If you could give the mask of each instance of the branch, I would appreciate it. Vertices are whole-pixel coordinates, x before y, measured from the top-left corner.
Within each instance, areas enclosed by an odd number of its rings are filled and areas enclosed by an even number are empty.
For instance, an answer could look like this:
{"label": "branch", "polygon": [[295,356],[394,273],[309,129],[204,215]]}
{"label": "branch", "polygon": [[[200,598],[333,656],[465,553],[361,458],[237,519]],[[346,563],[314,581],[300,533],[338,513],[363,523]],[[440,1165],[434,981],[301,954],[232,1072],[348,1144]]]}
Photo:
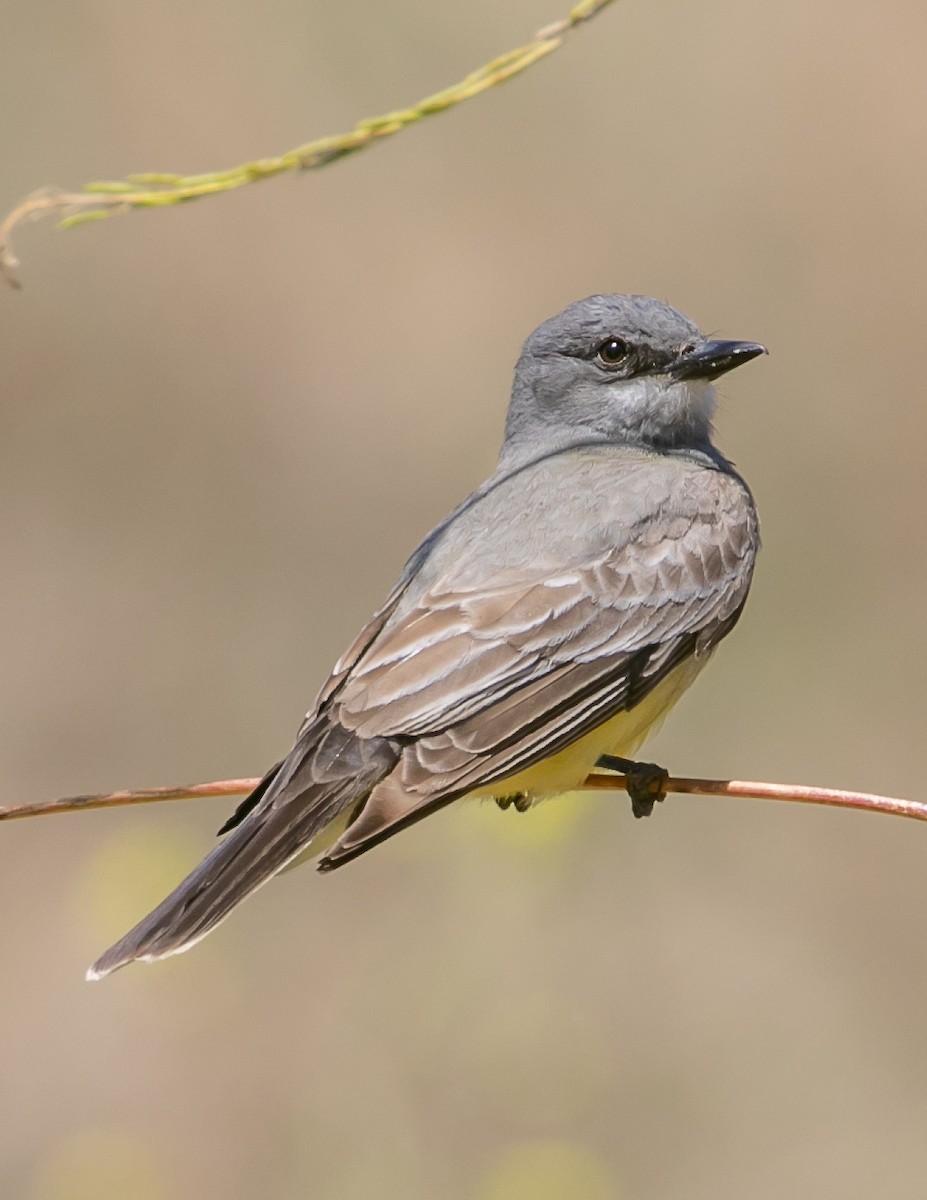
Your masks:
{"label": "branch", "polygon": [[185,800],[219,796],[235,796],[250,793],[257,785],[260,780],[243,778],[218,781],[185,786],[163,787],[145,790],[123,790],[110,793],[86,794],[49,801],[4,807],[0,807],[0,821],[20,818],[94,809],[115,807],[171,800]]}
{"label": "branch", "polygon": [[[927,803],[871,794],[797,785],[671,777],[662,782],[668,793],[767,799],[863,810],[897,815],[919,820],[927,820]],[[0,821],[25,817],[171,800],[184,800],[218,796],[235,796],[251,792],[260,781],[256,778],[241,778],[193,785],[86,795],[0,808]],[[579,790],[625,790],[624,775],[592,773]]]}
{"label": "branch", "polygon": [[[802,785],[747,781],[730,781],[677,777],[670,777],[661,783],[668,793],[774,800],[877,812],[927,821],[927,803],[873,794]],[[605,775],[594,773],[587,777],[580,790],[624,790],[626,777],[618,774]]]}
{"label": "branch", "polygon": [[45,188],[25,198],[0,224],[0,272],[14,288],[20,286],[13,271],[18,264],[11,247],[11,232],[22,222],[58,214],[58,228],[68,228],[140,208],[164,207],[198,199],[291,171],[315,169],[344,158],[427,117],[453,107],[518,75],[560,47],[570,32],[605,8],[613,0],[581,0],[564,18],[541,29],[531,41],[496,58],[453,85],[407,108],[360,121],[350,132],[318,139],[273,158],[260,159],[224,171],[188,176],[165,173],[132,174],[123,180],[88,183],[81,192],[67,193],[55,188]]}

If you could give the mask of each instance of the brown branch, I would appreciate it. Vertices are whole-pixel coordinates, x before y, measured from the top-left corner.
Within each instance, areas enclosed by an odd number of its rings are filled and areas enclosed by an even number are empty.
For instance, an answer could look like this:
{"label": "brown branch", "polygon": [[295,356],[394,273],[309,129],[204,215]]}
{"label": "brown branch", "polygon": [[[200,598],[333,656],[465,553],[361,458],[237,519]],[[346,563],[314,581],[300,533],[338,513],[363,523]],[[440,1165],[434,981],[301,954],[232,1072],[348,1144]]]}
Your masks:
{"label": "brown branch", "polygon": [[[667,792],[681,794],[767,799],[854,809],[892,814],[927,821],[927,803],[879,795],[799,785],[670,777],[663,783]],[[163,801],[241,795],[250,792],[260,781],[256,778],[240,778],[193,785],[86,795],[0,808],[0,821],[25,817]],[[589,776],[579,790],[625,790],[625,777],[619,774],[594,774]]]}
{"label": "brown branch", "polygon": [[[927,803],[873,794],[793,784],[781,784],[751,781],[728,781],[692,778],[671,777],[663,782],[666,792],[694,795],[765,799],[886,813],[921,820],[927,820]],[[624,790],[625,778],[621,774],[605,775],[596,773],[587,777],[581,790]]]}
{"label": "brown branch", "polygon": [[0,821],[10,820],[25,817],[140,804],[160,801],[196,799],[217,796],[234,796],[249,793],[257,786],[259,779],[241,778],[185,786],[163,787],[145,790],[123,790],[110,793],[89,794],[0,808]]}

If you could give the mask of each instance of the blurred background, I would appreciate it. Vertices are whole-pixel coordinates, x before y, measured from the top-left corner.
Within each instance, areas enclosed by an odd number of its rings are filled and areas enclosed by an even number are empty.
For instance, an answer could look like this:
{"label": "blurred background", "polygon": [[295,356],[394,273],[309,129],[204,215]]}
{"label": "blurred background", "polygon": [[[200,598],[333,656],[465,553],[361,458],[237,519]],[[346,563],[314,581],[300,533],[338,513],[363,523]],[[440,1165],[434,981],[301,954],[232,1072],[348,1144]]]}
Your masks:
{"label": "blurred background", "polygon": [[[927,10],[921,2],[622,0],[520,80],[318,174],[280,179],[206,202],[58,233],[48,223],[19,230],[23,292],[0,290],[0,802],[260,773],[285,750],[326,671],[383,596],[415,542],[492,468],[519,343],[542,319],[592,291],[640,291],[668,299],[713,333],[767,342],[772,356],[722,381],[718,440],[755,488],[766,542],[745,619],[648,750],[677,773],[815,783],[924,798],[927,418],[923,395],[927,238]],[[633,822],[625,796],[598,795],[552,804],[527,816],[478,808],[441,813],[328,878],[303,869],[273,883],[192,954],[86,986],[83,969],[201,858],[234,802],[218,800],[26,821],[0,827],[0,1195],[20,1200],[328,1199],[337,1200],[765,1200],[784,1196],[923,1198],[927,1123],[927,830],[895,819],[736,800],[673,798],[648,822]],[[441,89],[566,11],[566,0],[289,2],[3,0],[0,209],[43,184],[74,185],[140,170],[203,171],[280,151]]]}

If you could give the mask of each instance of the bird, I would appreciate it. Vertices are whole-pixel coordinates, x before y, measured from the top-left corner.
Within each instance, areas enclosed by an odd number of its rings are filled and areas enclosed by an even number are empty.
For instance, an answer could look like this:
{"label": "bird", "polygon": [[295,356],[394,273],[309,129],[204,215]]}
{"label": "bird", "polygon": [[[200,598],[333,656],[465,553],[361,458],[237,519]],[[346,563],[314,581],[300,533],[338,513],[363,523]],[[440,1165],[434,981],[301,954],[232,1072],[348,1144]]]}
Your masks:
{"label": "bird", "polygon": [[215,928],[237,905],[285,867],[312,857],[322,872],[341,866],[420,819],[461,798],[490,799],[520,811],[577,787],[596,766],[624,770],[635,815],[646,815],[661,796],[665,769],[630,758],[691,683],[741,616],[761,539],[755,503],[745,480],[713,444],[714,380],[767,350],[759,343],[709,338],[686,316],[661,300],[639,295],[596,294],[570,305],[529,334],[516,364],[499,460],[493,473],[421,541],[381,606],[342,655],[310,708],[286,757],[271,768],[221,829],[222,840],[172,893],[92,965],[87,979],[98,979],[135,960],[150,962],[187,950]]}

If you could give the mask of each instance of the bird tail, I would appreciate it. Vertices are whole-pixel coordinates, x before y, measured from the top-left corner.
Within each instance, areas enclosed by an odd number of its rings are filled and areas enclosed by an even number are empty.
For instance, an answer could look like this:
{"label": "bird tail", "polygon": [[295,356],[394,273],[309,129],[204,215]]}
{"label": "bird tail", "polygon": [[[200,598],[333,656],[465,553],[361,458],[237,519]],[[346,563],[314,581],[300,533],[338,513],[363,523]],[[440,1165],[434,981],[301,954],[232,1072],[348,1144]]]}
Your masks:
{"label": "bird tail", "polygon": [[264,791],[257,805],[166,899],[109,949],[87,970],[87,980],[98,980],[134,960],[155,961],[189,949],[224,920],[236,906],[304,852],[322,852],[336,839],[383,772],[368,762],[368,771],[352,776],[300,785],[301,769],[287,771],[285,763],[277,779],[258,785]]}

